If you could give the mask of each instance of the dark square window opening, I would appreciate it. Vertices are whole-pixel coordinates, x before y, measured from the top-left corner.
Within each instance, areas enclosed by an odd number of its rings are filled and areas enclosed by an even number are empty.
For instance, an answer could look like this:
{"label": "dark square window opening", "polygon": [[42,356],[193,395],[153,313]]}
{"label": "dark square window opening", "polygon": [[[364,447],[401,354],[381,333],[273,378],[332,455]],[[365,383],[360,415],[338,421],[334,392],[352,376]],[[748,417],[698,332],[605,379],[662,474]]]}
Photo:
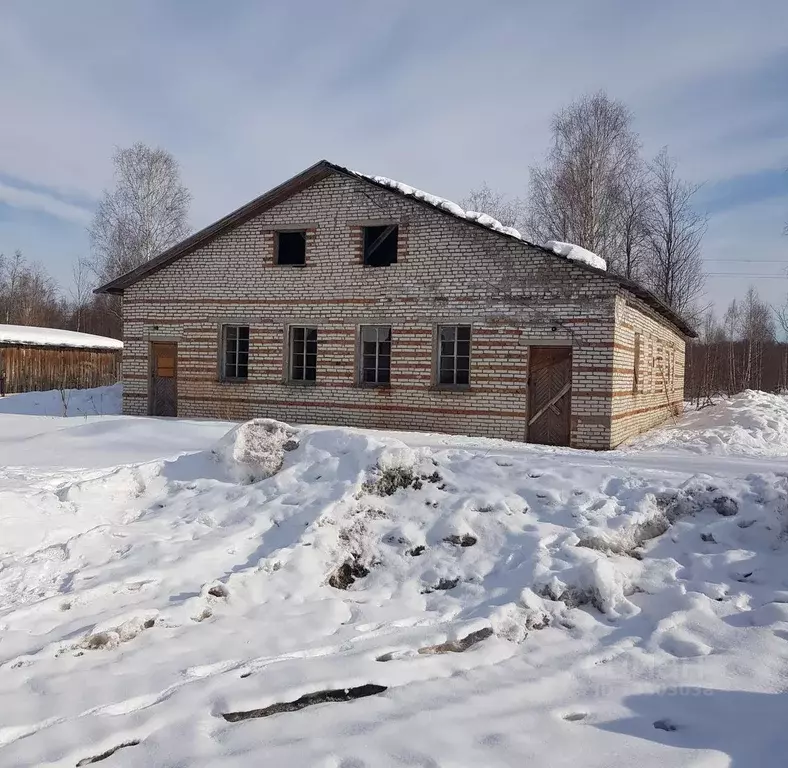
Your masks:
{"label": "dark square window opening", "polygon": [[438,385],[453,386],[465,387],[469,386],[471,326],[467,325],[453,325],[449,326],[440,326],[438,337]]}
{"label": "dark square window opening", "polygon": [[391,326],[361,326],[360,339],[360,383],[365,386],[386,386],[390,384],[391,345]]}
{"label": "dark square window opening", "polygon": [[223,352],[222,371],[222,377],[226,380],[246,380],[248,376],[249,348],[249,326],[231,325],[223,325],[222,330],[222,348]]}
{"label": "dark square window opening", "polygon": [[397,261],[398,228],[396,224],[377,226],[368,226],[363,228],[363,262],[366,266],[375,267],[389,266]]}
{"label": "dark square window opening", "polygon": [[290,357],[289,380],[295,382],[315,382],[317,365],[317,329],[313,327],[290,327]]}
{"label": "dark square window opening", "polygon": [[277,239],[277,244],[276,261],[277,265],[296,266],[304,266],[306,262],[306,231],[281,231],[276,233]]}

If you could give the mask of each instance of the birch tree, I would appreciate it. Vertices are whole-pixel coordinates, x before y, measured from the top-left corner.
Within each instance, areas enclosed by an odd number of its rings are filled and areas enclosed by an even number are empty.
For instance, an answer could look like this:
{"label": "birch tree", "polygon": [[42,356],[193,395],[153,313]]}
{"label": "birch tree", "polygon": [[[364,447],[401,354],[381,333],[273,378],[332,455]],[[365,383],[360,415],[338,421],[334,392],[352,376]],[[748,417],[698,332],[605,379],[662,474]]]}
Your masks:
{"label": "birch tree", "polygon": [[184,238],[189,233],[188,216],[191,194],[181,182],[179,165],[170,153],[160,148],[151,148],[139,142],[130,147],[117,149],[113,157],[114,171],[114,188],[104,191],[89,230],[92,251],[91,268],[100,281],[109,281],[141,265]]}
{"label": "birch tree", "polygon": [[[539,243],[554,239],[572,242],[596,253],[607,260],[612,270],[621,272],[622,221],[630,219],[630,257],[635,253],[635,235],[640,231],[641,195],[637,188],[642,176],[639,154],[640,144],[632,125],[633,116],[625,105],[608,97],[603,91],[582,98],[556,114],[551,122],[552,146],[543,165],[531,168],[526,229],[531,239]],[[629,189],[630,213],[626,213]]]}
{"label": "birch tree", "polygon": [[650,199],[646,223],[647,258],[645,266],[647,282],[658,297],[680,314],[690,314],[702,291],[705,281],[701,256],[701,243],[707,227],[707,218],[694,208],[694,197],[700,185],[687,182],[678,176],[675,160],[668,154],[667,148],[662,148],[649,167],[651,180]]}

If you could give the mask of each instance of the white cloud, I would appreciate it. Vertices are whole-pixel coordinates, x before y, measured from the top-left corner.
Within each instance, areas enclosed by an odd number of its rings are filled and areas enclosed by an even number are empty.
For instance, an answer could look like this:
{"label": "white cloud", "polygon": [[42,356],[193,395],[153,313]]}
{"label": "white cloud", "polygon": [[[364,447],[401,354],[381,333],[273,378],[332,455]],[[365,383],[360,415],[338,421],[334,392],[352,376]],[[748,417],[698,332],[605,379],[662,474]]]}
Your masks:
{"label": "white cloud", "polygon": [[13,207],[42,212],[55,217],[80,224],[85,224],[91,219],[91,212],[85,208],[60,200],[53,196],[48,194],[16,187],[0,182],[0,202]]}

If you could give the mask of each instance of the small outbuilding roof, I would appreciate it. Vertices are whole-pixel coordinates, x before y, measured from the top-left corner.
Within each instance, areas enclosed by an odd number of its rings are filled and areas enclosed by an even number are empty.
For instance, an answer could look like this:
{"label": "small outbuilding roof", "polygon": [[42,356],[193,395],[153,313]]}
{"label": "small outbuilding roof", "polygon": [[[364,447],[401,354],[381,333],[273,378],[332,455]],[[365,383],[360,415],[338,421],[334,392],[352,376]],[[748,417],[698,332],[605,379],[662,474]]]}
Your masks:
{"label": "small outbuilding roof", "polygon": [[62,347],[88,349],[119,350],[123,349],[123,342],[117,339],[66,330],[31,326],[9,325],[0,324],[0,345],[51,347]]}

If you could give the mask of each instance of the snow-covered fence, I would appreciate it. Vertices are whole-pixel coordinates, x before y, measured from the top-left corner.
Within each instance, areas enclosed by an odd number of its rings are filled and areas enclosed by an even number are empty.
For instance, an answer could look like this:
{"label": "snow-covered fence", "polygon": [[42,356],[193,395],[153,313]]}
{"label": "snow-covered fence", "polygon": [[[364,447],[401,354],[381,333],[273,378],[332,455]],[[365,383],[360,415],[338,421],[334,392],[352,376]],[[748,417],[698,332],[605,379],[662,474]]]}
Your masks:
{"label": "snow-covered fence", "polygon": [[22,326],[0,325],[0,395],[19,392],[92,388],[115,383],[119,379],[122,342],[115,339],[55,329]]}

